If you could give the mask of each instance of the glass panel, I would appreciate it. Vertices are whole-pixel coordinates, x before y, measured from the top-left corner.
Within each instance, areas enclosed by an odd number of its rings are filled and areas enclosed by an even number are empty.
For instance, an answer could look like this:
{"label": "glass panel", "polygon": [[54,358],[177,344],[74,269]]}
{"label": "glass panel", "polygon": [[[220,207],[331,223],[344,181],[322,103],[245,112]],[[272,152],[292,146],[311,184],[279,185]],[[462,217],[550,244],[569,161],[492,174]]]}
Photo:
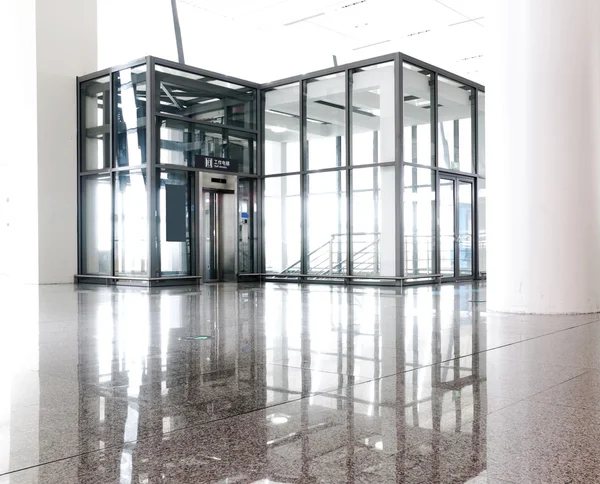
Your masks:
{"label": "glass panel", "polygon": [[307,118],[306,122],[307,142],[307,165],[309,170],[314,170],[339,166],[345,166],[345,74],[340,73],[329,76],[313,79],[307,82]]}
{"label": "glass panel", "polygon": [[308,175],[308,266],[308,273],[321,275],[334,274],[346,274],[347,233],[346,228],[346,171],[334,171]]}
{"label": "glass panel", "polygon": [[147,259],[148,249],[147,191],[146,186],[146,169],[115,173],[115,230],[114,234],[115,254],[115,274],[140,276],[148,274],[148,263]]}
{"label": "glass panel", "polygon": [[283,173],[300,171],[300,156],[299,133],[300,129],[299,108],[299,84],[295,83],[269,91],[265,95],[265,174]]}
{"label": "glass panel", "polygon": [[159,144],[159,163],[166,164],[172,164],[186,166],[195,166],[195,155],[201,155],[221,157],[225,157],[225,146],[222,133],[219,131],[211,131],[204,127],[193,123],[188,123],[183,121],[168,119],[159,119],[159,126],[160,139]]}
{"label": "glass panel", "polygon": [[255,135],[246,135],[239,133],[230,133],[228,140],[226,153],[226,158],[238,161],[238,171],[242,173],[253,173],[255,168],[256,150]]}
{"label": "glass panel", "polygon": [[406,166],[404,170],[404,211],[405,271],[406,275],[429,275],[435,273],[435,177],[433,170]]}
{"label": "glass panel", "polygon": [[257,198],[256,180],[252,179],[240,179],[238,182],[238,223],[239,227],[238,260],[238,273],[252,273],[257,271],[258,251]]}
{"label": "glass panel", "polygon": [[455,273],[454,269],[455,249],[455,210],[454,181],[442,178],[440,181],[440,233],[441,275],[454,277]]}
{"label": "glass panel", "polygon": [[162,276],[177,276],[182,275],[187,276],[193,274],[192,256],[193,252],[193,215],[191,209],[193,204],[194,174],[186,172],[158,170],[159,193],[158,197],[159,207],[158,219],[160,242],[160,268]]}
{"label": "glass panel", "polygon": [[394,64],[392,62],[368,67],[354,71],[352,79],[352,129],[353,133],[352,142],[352,163],[355,165],[395,161],[395,113]]}
{"label": "glass panel", "polygon": [[478,239],[479,253],[479,273],[486,273],[486,250],[487,246],[486,235],[486,179],[478,179],[478,204],[477,208],[478,218],[478,233],[479,241]]}
{"label": "glass panel", "polygon": [[301,210],[300,187],[300,175],[269,178],[265,179],[265,199],[264,208],[265,240],[265,252],[266,272],[284,273],[301,273],[300,259],[301,255]]}
{"label": "glass panel", "polygon": [[478,90],[478,174],[483,177],[487,176],[486,175],[485,150],[485,93]]}
{"label": "glass panel", "polygon": [[473,202],[472,183],[459,181],[458,194],[459,198],[458,203],[458,233],[459,269],[460,275],[465,276],[473,274],[473,225],[472,216]]}
{"label": "glass panel", "polygon": [[353,208],[352,229],[352,271],[354,275],[377,276],[395,276],[395,247],[395,168],[392,166],[386,167],[354,169],[352,173],[352,204]]}
{"label": "glass panel", "polygon": [[156,66],[158,106],[157,110],[161,113],[166,113],[185,117],[209,123],[240,127],[248,129],[256,129],[256,90],[251,88],[208,77],[161,66]]}
{"label": "glass panel", "polygon": [[83,170],[96,170],[110,167],[110,93],[110,76],[81,83],[81,104],[82,126],[84,140],[83,145]]}
{"label": "glass panel", "polygon": [[431,109],[431,100],[433,96],[433,86],[431,73],[415,66],[404,64],[403,69],[404,111],[404,162],[432,166],[434,150],[432,135],[433,113]]}
{"label": "glass panel", "polygon": [[81,220],[82,274],[112,275],[111,255],[112,251],[112,217],[111,184],[110,174],[104,175],[83,177],[81,181],[82,196],[81,201]]}
{"label": "glass panel", "polygon": [[439,119],[438,142],[438,161],[440,167],[472,173],[473,171],[472,119],[473,89],[445,78],[439,76],[438,89],[438,115]]}
{"label": "glass panel", "polygon": [[116,162],[118,167],[146,164],[146,65],[123,70],[114,74],[114,79],[116,91],[116,125],[117,137],[116,144],[117,158]]}

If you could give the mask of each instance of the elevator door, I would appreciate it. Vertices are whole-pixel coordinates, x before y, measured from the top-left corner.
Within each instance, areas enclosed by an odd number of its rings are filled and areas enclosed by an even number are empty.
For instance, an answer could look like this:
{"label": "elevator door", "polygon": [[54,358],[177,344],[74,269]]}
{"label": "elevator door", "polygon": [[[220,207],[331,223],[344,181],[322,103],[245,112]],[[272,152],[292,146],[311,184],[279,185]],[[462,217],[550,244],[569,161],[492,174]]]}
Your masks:
{"label": "elevator door", "polygon": [[235,197],[233,193],[214,191],[204,191],[203,195],[204,201],[204,279],[209,282],[222,281],[236,281],[236,210]]}

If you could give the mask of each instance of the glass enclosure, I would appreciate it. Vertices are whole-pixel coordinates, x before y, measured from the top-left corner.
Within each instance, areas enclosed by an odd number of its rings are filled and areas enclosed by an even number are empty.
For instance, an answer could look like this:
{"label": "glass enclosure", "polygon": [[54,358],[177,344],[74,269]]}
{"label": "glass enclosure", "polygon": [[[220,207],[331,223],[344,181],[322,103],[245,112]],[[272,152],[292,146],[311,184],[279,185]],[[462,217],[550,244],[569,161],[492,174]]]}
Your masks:
{"label": "glass enclosure", "polygon": [[[235,277],[309,281],[320,280],[388,284],[481,278],[486,271],[485,166],[485,95],[483,86],[398,53],[262,85],[150,57],[128,65],[79,78],[79,274],[80,278],[135,279],[158,283],[173,280],[202,279],[206,273],[217,274],[218,250],[206,251],[206,245],[219,244],[219,235],[235,239]],[[227,209],[227,220],[220,220],[222,210],[213,205],[221,198],[236,209]],[[212,270],[207,270],[204,253],[211,253]]]}
{"label": "glass enclosure", "polygon": [[78,83],[79,175],[79,278],[83,280],[140,281],[145,284],[201,280],[207,262],[203,256],[201,239],[210,236],[203,229],[203,194],[206,189],[229,194],[228,201],[232,208],[222,223],[227,235],[237,245],[232,257],[237,274],[256,273],[259,267],[260,227],[257,212],[261,182],[257,171],[259,151],[258,112],[258,85],[149,57],[140,61],[80,78]]}
{"label": "glass enclosure", "polygon": [[264,128],[264,212],[265,242],[264,275],[273,280],[286,279],[386,283],[471,279],[480,277],[485,271],[485,184],[484,138],[485,98],[484,87],[402,54],[393,54],[262,86]]}

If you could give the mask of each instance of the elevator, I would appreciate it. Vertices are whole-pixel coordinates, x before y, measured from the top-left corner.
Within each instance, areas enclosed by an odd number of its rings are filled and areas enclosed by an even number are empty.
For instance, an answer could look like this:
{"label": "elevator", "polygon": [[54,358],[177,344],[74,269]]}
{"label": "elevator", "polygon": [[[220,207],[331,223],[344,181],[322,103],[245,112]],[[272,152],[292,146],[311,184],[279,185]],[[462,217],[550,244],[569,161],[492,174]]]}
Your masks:
{"label": "elevator", "polygon": [[202,246],[201,263],[202,275],[205,282],[228,282],[235,281],[237,277],[237,214],[236,177],[219,175],[215,176],[205,173],[201,176],[202,191],[201,189],[202,205],[201,216],[202,238],[203,242]]}

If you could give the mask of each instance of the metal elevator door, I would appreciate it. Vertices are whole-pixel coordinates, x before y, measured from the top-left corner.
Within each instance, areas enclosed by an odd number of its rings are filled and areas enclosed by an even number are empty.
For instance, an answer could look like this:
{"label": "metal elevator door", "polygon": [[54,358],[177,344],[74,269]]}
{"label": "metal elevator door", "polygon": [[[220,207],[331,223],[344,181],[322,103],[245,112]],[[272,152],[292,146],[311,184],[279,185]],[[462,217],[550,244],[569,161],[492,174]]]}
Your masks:
{"label": "metal elevator door", "polygon": [[234,193],[211,191],[204,191],[203,195],[204,209],[204,281],[236,281],[236,217],[237,213]]}

